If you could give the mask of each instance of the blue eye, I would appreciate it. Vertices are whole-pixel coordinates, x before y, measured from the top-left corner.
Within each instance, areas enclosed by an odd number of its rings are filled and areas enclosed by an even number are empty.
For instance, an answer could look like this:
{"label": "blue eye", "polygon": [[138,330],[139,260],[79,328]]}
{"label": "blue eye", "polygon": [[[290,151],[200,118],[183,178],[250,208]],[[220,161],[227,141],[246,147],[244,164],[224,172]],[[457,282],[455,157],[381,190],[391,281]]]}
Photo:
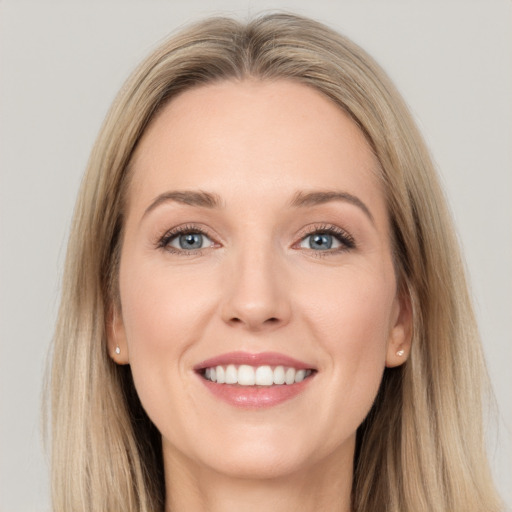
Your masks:
{"label": "blue eye", "polygon": [[315,250],[322,251],[339,248],[341,245],[340,241],[333,235],[328,233],[322,233],[318,232],[307,236],[301,241],[300,247]]}
{"label": "blue eye", "polygon": [[205,235],[199,232],[185,232],[171,235],[165,240],[163,245],[170,248],[186,251],[200,250],[212,246],[213,242]]}
{"label": "blue eye", "polygon": [[298,245],[301,248],[311,250],[316,252],[337,253],[341,251],[353,249],[356,247],[355,242],[351,235],[337,226],[333,225],[325,225],[323,226],[316,226],[316,229],[309,234],[303,237]]}

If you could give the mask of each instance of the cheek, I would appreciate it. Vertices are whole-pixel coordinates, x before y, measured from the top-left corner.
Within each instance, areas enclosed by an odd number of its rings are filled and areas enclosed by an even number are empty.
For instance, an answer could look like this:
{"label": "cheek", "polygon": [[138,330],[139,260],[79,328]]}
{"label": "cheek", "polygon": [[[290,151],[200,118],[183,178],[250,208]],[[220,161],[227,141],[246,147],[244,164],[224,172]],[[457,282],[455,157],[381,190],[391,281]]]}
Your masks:
{"label": "cheek", "polygon": [[308,294],[309,313],[307,317],[318,343],[328,356],[326,366],[332,376],[332,387],[328,406],[353,419],[355,428],[364,419],[376,396],[385,366],[387,346],[393,322],[392,314],[394,306],[395,288],[393,274],[383,270],[378,272],[357,272],[347,269],[335,279],[331,279],[321,290]]}
{"label": "cheek", "polygon": [[371,357],[377,347],[381,348],[380,355],[382,356],[393,322],[392,315],[395,299],[395,287],[394,274],[383,265],[379,265],[375,270],[366,270],[348,266],[341,269],[334,275],[330,275],[323,279],[318,279],[305,282],[301,294],[302,298],[301,309],[310,322],[319,332],[319,340],[330,344],[329,352],[334,356],[340,351],[344,352],[347,350],[356,355]]}
{"label": "cheek", "polygon": [[126,273],[121,266],[120,282],[123,319],[131,369],[138,394],[145,409],[156,424],[170,424],[169,418],[181,411],[184,393],[183,382],[187,383],[186,372],[191,370],[184,364],[188,350],[200,339],[206,320],[213,309],[211,305],[213,297],[208,282],[205,278],[194,277],[193,273],[181,274],[179,270],[155,267],[142,260],[138,261],[126,261]]}
{"label": "cheek", "polygon": [[165,263],[158,265],[148,263],[141,259],[141,261],[126,261],[126,268],[131,270],[124,273],[122,267],[120,279],[123,316],[130,350],[130,357],[143,352],[158,358],[161,350],[178,351],[182,349],[184,344],[190,343],[201,330],[201,321],[204,317],[204,313],[211,308],[212,293],[208,273],[180,272],[180,268],[174,269],[166,268]]}

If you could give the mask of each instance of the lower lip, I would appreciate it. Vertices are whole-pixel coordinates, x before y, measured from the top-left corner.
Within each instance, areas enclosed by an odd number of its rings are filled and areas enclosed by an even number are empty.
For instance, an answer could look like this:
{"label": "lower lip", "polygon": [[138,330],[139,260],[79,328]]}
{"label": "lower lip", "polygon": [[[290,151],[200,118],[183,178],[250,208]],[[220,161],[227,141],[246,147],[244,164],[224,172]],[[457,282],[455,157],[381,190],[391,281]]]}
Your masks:
{"label": "lower lip", "polygon": [[302,393],[309,384],[313,377],[310,376],[300,382],[289,385],[257,386],[246,386],[223,384],[218,384],[199,376],[203,383],[213,395],[225,402],[235,407],[255,409],[271,407],[292,399]]}

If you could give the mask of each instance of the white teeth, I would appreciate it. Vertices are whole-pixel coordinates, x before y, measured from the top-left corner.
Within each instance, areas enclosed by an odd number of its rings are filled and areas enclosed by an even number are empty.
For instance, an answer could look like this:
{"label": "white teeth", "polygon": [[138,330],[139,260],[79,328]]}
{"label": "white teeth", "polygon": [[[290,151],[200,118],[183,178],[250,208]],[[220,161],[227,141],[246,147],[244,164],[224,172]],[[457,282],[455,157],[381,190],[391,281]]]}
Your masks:
{"label": "white teeth", "polygon": [[297,371],[295,375],[295,382],[297,383],[303,381],[306,375],[306,370],[302,369],[298,371]]}
{"label": "white teeth", "polygon": [[288,385],[290,385],[294,383],[295,381],[295,376],[296,372],[294,368],[289,368],[286,370],[285,377],[285,383]]}
{"label": "white teeth", "polygon": [[226,367],[219,365],[215,367],[206,368],[204,372],[204,378],[213,382],[220,384],[238,384],[242,386],[267,386],[300,383],[313,372],[312,371],[303,369],[297,370],[290,367],[286,368],[280,365],[273,369],[268,365],[253,367],[249,365],[241,365],[237,368],[235,365],[231,364]]}
{"label": "white teeth", "polygon": [[221,383],[225,383],[225,372],[223,367],[221,366],[217,366],[216,369],[216,382],[220,384]]}
{"label": "white teeth", "polygon": [[248,365],[240,365],[238,372],[238,384],[248,386],[255,384],[255,372],[253,367]]}
{"label": "white teeth", "polygon": [[281,385],[285,383],[285,371],[283,367],[284,366],[277,366],[274,371],[273,374],[273,380],[274,384]]}
{"label": "white teeth", "polygon": [[261,366],[256,369],[255,376],[255,381],[256,385],[271,386],[273,383],[273,372],[270,366]]}
{"label": "white teeth", "polygon": [[231,364],[227,366],[225,374],[225,383],[228,384],[234,384],[238,383],[238,373],[236,367]]}

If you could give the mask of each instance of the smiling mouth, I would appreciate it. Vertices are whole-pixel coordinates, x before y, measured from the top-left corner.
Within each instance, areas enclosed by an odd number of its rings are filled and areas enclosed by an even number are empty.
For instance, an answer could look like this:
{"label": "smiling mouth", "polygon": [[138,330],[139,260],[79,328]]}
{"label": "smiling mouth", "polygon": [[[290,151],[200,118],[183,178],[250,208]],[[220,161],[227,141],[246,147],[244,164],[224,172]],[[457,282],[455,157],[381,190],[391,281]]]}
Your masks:
{"label": "smiling mouth", "polygon": [[312,369],[297,368],[280,365],[274,366],[267,365],[255,366],[244,364],[239,365],[231,364],[226,365],[219,365],[208,367],[198,370],[198,372],[204,379],[214,383],[221,384],[244,386],[289,386],[296,383],[299,383],[312,376],[316,371]]}
{"label": "smiling mouth", "polygon": [[223,354],[206,360],[194,366],[194,371],[206,388],[213,396],[230,405],[243,409],[264,410],[270,407],[290,401],[305,392],[318,371],[312,364],[286,355],[274,352],[252,353],[240,351]]}

